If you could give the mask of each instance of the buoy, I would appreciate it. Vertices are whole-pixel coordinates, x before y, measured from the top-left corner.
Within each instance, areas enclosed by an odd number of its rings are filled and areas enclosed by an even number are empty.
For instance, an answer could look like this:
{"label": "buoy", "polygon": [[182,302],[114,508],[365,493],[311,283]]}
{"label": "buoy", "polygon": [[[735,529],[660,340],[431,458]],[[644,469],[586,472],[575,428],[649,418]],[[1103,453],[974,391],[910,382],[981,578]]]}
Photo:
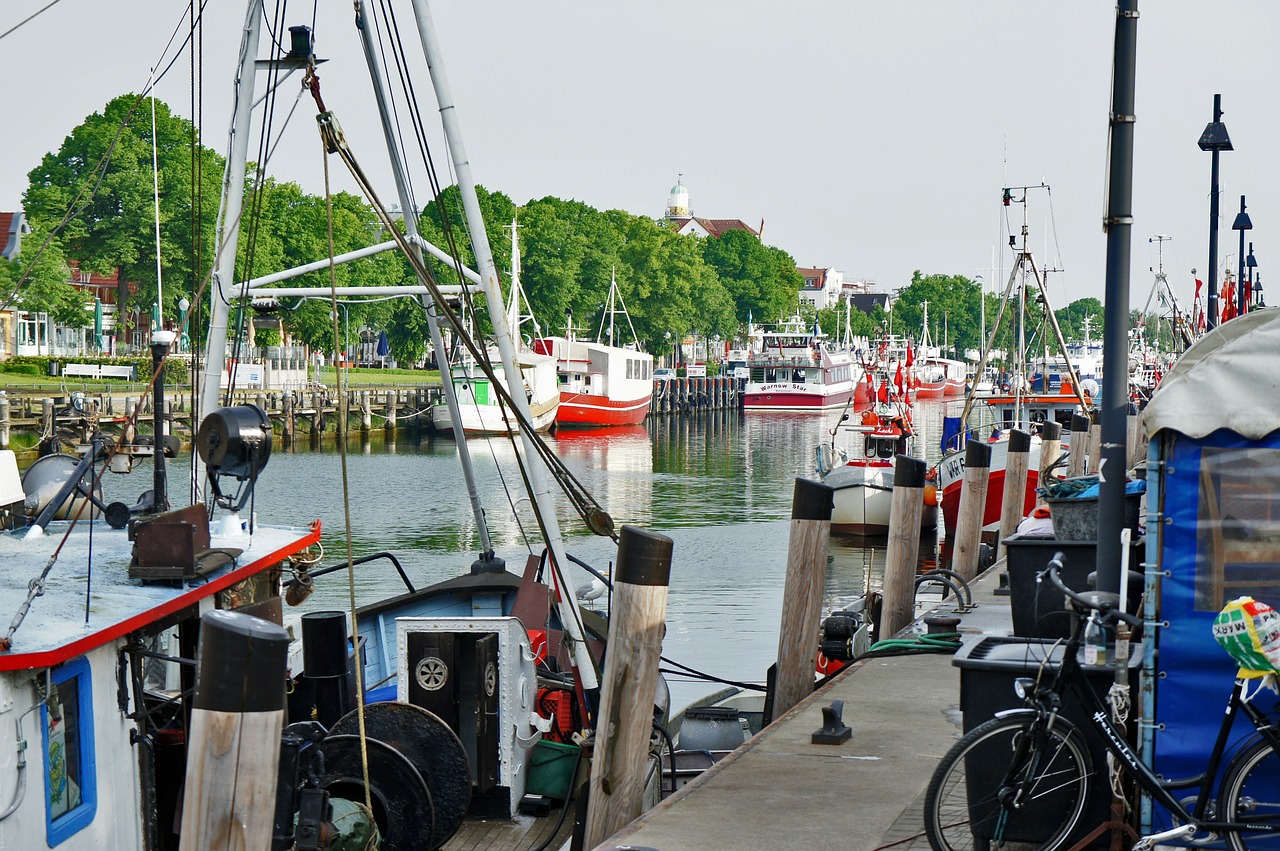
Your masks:
{"label": "buoy", "polygon": [[927,506],[936,506],[938,502],[936,485],[926,484],[923,489],[923,503]]}
{"label": "buoy", "polygon": [[879,424],[879,418],[877,414],[874,410],[866,410],[862,416],[862,424],[867,425],[874,426]]}

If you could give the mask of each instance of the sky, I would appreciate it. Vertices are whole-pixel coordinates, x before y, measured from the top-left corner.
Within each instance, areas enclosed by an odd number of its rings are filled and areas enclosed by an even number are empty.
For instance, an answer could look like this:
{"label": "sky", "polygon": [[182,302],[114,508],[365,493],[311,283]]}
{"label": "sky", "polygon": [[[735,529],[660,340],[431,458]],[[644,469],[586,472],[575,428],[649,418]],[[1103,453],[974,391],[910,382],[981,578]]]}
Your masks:
{"label": "sky", "polygon": [[[598,208],[661,217],[671,187],[681,175],[695,215],[764,224],[764,240],[789,252],[801,266],[831,266],[887,292],[909,284],[913,271],[965,275],[1003,286],[1012,262],[1007,237],[1021,228],[1023,209],[1001,205],[1002,187],[1046,183],[1050,191],[1032,190],[1026,210],[1031,249],[1048,275],[1053,305],[1104,295],[1108,126],[1115,19],[1115,0],[921,0],[886,3],[863,0],[651,0],[639,4],[580,0],[436,0],[432,11],[475,180],[522,203],[546,196],[577,199]],[[1193,267],[1205,279],[1208,260],[1210,156],[1196,146],[1219,92],[1235,150],[1221,155],[1220,265],[1236,261],[1239,234],[1229,229],[1246,193],[1259,276],[1265,282],[1280,246],[1265,236],[1280,225],[1277,89],[1280,84],[1280,4],[1270,0],[1148,0],[1139,4],[1131,295],[1132,307],[1147,304],[1157,260],[1153,235],[1165,235],[1164,268],[1180,300],[1191,300]],[[141,90],[187,6],[172,0],[62,0],[0,42],[0,73],[9,93],[0,132],[0,209],[18,209],[29,171],[81,121],[117,95]],[[314,12],[323,97],[385,200],[395,197],[372,93],[348,2],[329,0]],[[244,16],[244,3],[209,0],[205,15],[202,127],[206,144],[225,153],[233,75]],[[316,194],[323,193],[323,166],[310,103],[303,101],[285,131],[267,170]],[[190,64],[184,55],[157,87],[157,96],[190,118]],[[446,159],[425,66],[413,78],[438,165]],[[7,0],[0,8],[0,33],[47,5],[49,0]],[[394,0],[406,51],[423,67],[409,2]],[[308,23],[314,8],[294,0],[287,25]],[[336,160],[330,166],[334,189],[356,190]],[[283,87],[276,116],[294,102],[296,83]]]}

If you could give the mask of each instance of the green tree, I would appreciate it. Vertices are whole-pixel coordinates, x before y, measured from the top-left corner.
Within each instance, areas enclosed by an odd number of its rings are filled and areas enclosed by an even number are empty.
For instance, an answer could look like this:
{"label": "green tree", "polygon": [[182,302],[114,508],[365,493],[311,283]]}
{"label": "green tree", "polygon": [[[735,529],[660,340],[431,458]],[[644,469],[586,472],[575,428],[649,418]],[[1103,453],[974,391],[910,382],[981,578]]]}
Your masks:
{"label": "green tree", "polygon": [[[928,301],[929,336],[934,345],[941,347],[947,344],[961,357],[966,349],[980,349],[983,344],[981,337],[981,286],[964,276],[936,274],[924,275],[916,269],[909,285],[901,290],[892,307],[893,331],[920,341],[924,328],[924,303]],[[988,323],[993,322],[994,314],[988,312]]]}
{"label": "green tree", "polygon": [[12,260],[0,258],[0,291],[7,297],[26,273],[26,278],[12,303],[26,311],[47,313],[60,325],[76,328],[88,326],[92,321],[92,314],[88,312],[93,300],[87,292],[74,288],[70,282],[71,273],[58,240],[52,240],[37,259],[36,254],[47,238],[47,233],[35,229],[24,238],[24,251]]}
{"label": "green tree", "polygon": [[[29,185],[24,197],[24,209],[33,226],[47,231],[61,221],[70,209],[76,211],[59,236],[64,249],[84,270],[105,275],[119,268],[121,284],[118,299],[122,317],[134,306],[146,308],[154,302],[157,289],[150,102],[130,93],[116,98],[72,130],[58,151],[47,154],[29,174]],[[174,115],[166,104],[156,100],[156,144],[160,197],[161,265],[165,282],[165,316],[176,316],[175,302],[184,295],[190,297],[213,261],[213,224],[219,198],[223,161],[215,152],[199,147],[193,155],[191,123]],[[193,243],[192,215],[205,226],[199,229],[203,246]],[[192,259],[199,246],[205,267],[195,270]],[[193,163],[200,165],[198,183],[193,181]]]}
{"label": "green tree", "polygon": [[706,238],[702,243],[703,258],[720,278],[733,301],[739,323],[746,323],[749,317],[756,322],[772,322],[790,315],[797,309],[799,291],[803,284],[803,278],[796,270],[795,260],[783,250],[763,244],[755,235],[743,230],[729,230],[719,237]]}

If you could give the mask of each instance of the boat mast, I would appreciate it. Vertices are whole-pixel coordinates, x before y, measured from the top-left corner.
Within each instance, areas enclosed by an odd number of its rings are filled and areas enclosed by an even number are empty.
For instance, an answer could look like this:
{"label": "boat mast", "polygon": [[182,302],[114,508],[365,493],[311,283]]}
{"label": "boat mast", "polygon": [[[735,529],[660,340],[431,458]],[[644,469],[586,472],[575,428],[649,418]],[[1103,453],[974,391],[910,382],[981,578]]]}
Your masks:
{"label": "boat mast", "polygon": [[[357,27],[374,91],[380,119],[409,242],[414,245],[419,260],[423,260],[418,231],[418,210],[409,188],[403,159],[393,124],[390,120],[385,82],[369,30],[363,0],[356,0],[355,6]],[[465,439],[460,408],[450,366],[447,361],[443,337],[435,311],[431,309],[432,297],[424,294],[420,301],[426,313],[432,344],[436,354],[443,392],[452,425],[463,475],[481,546],[480,562],[493,563],[494,555],[488,528],[480,498],[469,448]]]}
{"label": "boat mast", "polygon": [[[469,162],[461,135],[456,106],[452,98],[436,36],[436,32],[426,0],[412,0],[419,33],[441,116],[481,279],[510,394],[523,422],[532,422],[523,380],[515,361],[515,353],[503,309],[503,300]],[[542,521],[550,557],[550,566],[556,586],[556,603],[564,629],[568,635],[581,686],[586,692],[593,693],[599,690],[598,675],[586,644],[575,602],[563,571],[568,562],[543,460],[533,444],[538,438],[526,428],[520,428],[520,436],[528,466],[531,497]]]}
{"label": "boat mast", "polygon": [[[203,417],[218,407],[221,378],[226,352],[226,340],[241,218],[253,103],[255,60],[261,26],[262,4],[249,0],[247,7],[240,51],[240,62],[235,82],[234,108],[228,139],[229,152],[225,166],[215,244],[215,264],[211,283],[210,320],[206,341],[204,372],[200,382],[199,401],[192,424],[193,433],[197,432]],[[193,502],[198,499],[204,464],[196,453],[192,465],[191,494]]]}

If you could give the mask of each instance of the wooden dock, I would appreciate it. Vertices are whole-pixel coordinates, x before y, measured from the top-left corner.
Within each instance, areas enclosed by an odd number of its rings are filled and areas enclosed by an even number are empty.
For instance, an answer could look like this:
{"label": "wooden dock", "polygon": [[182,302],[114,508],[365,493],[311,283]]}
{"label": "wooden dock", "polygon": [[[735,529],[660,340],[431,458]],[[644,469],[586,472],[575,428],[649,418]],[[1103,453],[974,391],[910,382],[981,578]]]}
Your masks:
{"label": "wooden dock", "polygon": [[[662,851],[731,848],[741,851],[774,851],[781,848],[837,848],[870,851],[892,847],[897,851],[927,851],[929,845],[923,834],[923,796],[935,767],[960,734],[959,673],[946,653],[868,659],[855,663],[730,755],[597,847],[603,849],[648,847]],[[976,608],[963,616],[960,630],[965,637],[1012,633],[1009,597],[995,595],[1000,562],[973,584]],[[823,726],[822,709],[836,700],[844,701],[843,722],[853,730],[851,739],[840,745],[811,745],[811,734]]]}

